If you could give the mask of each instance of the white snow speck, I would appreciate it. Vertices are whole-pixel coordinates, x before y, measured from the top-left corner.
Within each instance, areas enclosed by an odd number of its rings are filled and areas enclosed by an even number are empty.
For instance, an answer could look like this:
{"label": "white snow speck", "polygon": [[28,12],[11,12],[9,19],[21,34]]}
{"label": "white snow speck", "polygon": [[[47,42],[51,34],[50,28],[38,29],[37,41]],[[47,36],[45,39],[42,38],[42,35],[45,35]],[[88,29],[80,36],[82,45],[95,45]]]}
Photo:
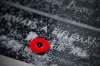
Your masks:
{"label": "white snow speck", "polygon": [[27,39],[24,39],[28,41],[33,39],[39,36],[34,32],[29,32],[29,33],[26,38]]}

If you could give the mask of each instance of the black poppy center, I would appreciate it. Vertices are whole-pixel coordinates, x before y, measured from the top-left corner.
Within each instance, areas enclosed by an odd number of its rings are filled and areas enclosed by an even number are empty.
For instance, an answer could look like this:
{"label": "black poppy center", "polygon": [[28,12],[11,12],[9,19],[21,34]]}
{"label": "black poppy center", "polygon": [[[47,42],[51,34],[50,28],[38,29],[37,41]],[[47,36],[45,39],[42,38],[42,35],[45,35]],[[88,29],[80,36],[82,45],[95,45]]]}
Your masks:
{"label": "black poppy center", "polygon": [[37,45],[39,48],[43,46],[43,43],[39,42],[38,41]]}

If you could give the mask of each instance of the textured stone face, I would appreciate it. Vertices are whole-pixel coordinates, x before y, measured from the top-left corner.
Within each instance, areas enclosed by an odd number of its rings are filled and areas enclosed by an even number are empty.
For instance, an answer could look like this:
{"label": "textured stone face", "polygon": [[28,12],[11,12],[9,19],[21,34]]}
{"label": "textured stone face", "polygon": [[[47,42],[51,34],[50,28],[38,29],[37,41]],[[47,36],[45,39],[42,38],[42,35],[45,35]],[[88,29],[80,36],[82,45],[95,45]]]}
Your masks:
{"label": "textured stone face", "polygon": [[[75,21],[76,22],[79,24],[82,23],[82,25],[85,24],[90,26],[95,27],[99,29],[98,25],[100,25],[100,23],[97,23],[94,18],[96,18],[94,13],[99,11],[98,7],[96,12],[95,8],[95,4],[93,3],[98,3],[94,0],[50,0],[7,0],[8,4],[4,2],[1,1],[0,4],[0,54],[3,55],[26,62],[32,64],[36,66],[97,66],[99,65],[99,61],[100,59],[98,59],[100,54],[99,50],[100,46],[100,31],[96,31],[80,27],[71,23],[60,21],[59,20],[61,19],[54,19],[52,18],[59,17]],[[50,42],[51,46],[50,50],[46,53],[44,55],[40,55],[33,53],[31,49],[28,46],[28,45],[31,40],[37,38],[35,37],[40,37],[44,38]],[[31,9],[34,9],[39,10],[38,12],[36,11],[35,13]],[[48,13],[49,15],[53,15],[55,16],[47,17]],[[41,14],[41,13],[45,12],[45,14]],[[12,2],[14,3],[12,6]],[[39,46],[41,46],[40,43]],[[32,8],[30,9],[27,8]],[[99,14],[98,17],[99,19]]]}

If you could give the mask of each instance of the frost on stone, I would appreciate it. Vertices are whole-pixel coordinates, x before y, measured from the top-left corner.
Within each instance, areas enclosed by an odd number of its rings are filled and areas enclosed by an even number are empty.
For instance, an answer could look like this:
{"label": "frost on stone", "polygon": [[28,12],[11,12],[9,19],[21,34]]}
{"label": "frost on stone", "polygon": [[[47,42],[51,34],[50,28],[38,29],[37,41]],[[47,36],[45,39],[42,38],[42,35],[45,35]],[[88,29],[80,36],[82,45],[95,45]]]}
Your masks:
{"label": "frost on stone", "polygon": [[87,58],[88,56],[88,54],[86,50],[82,50],[81,48],[72,46],[70,53],[83,58]]}
{"label": "frost on stone", "polygon": [[18,51],[22,46],[23,45],[19,44],[20,43],[14,40],[9,40],[11,41],[8,41],[9,48],[12,48],[12,51]]}

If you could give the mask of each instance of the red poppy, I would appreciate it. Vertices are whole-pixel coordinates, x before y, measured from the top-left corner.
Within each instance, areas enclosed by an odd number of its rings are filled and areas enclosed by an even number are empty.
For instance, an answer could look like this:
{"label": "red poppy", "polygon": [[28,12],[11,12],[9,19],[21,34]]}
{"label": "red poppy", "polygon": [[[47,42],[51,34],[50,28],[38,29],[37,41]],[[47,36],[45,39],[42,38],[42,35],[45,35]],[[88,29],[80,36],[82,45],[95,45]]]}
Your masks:
{"label": "red poppy", "polygon": [[34,39],[30,42],[29,47],[31,48],[32,52],[39,54],[43,54],[47,52],[48,52],[49,48],[50,50],[50,45],[49,41],[43,38],[37,38],[35,39]]}

